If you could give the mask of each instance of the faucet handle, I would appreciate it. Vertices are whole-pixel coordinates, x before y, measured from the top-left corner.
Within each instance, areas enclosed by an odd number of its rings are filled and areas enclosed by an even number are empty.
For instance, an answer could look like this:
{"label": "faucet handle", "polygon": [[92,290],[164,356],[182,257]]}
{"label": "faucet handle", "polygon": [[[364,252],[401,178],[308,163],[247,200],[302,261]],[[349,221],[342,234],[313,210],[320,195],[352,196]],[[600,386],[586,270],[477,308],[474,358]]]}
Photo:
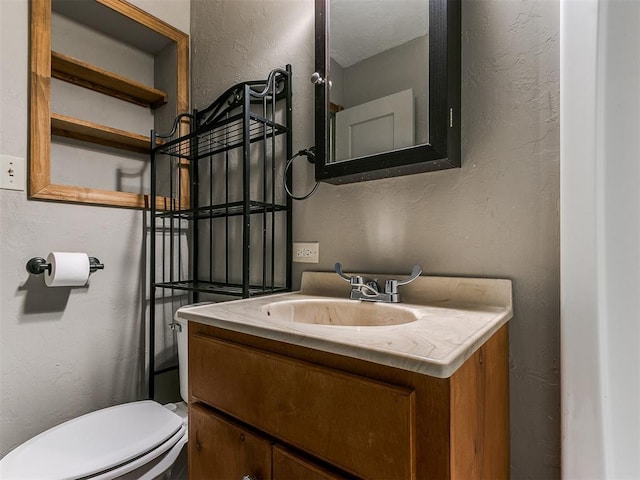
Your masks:
{"label": "faucet handle", "polygon": [[339,262],[335,264],[334,269],[336,273],[337,273],[339,277],[348,282],[351,283],[351,278],[343,273],[342,265]]}
{"label": "faucet handle", "polygon": [[423,271],[421,265],[415,264],[412,269],[410,276],[403,280],[397,280],[393,279],[385,281],[385,293],[390,294],[397,294],[397,287],[400,286],[405,285],[415,280]]}
{"label": "faucet handle", "polygon": [[413,281],[419,276],[421,275],[422,271],[423,271],[421,266],[417,264],[413,265],[412,271],[409,277],[403,280],[398,280],[397,283],[398,286],[405,285]]}
{"label": "faucet handle", "polygon": [[342,267],[341,263],[336,263],[334,267],[335,271],[340,278],[351,284],[352,288],[359,288],[363,287],[371,291],[376,293],[379,291],[379,287],[377,283],[377,279],[370,279],[366,277],[359,275],[355,275],[351,277],[343,273]]}

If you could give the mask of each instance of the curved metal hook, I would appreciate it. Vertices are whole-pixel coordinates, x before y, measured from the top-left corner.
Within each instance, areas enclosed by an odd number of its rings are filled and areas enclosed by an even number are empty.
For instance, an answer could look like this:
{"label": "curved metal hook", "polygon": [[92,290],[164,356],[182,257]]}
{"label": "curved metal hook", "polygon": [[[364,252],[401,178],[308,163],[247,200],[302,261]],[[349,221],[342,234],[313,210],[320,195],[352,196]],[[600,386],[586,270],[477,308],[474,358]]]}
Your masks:
{"label": "curved metal hook", "polygon": [[168,138],[174,135],[176,132],[178,128],[179,123],[182,118],[188,118],[191,120],[193,119],[193,115],[187,113],[183,113],[175,117],[172,127],[171,131],[169,133],[165,134],[156,133],[156,137],[164,138]]}

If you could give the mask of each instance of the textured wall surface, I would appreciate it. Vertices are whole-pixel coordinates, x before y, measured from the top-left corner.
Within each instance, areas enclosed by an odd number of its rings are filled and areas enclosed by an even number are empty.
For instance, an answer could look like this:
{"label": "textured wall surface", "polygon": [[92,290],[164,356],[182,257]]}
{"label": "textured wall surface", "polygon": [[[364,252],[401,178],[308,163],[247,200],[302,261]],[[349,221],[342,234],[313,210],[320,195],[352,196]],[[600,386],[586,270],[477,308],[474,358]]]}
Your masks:
{"label": "textured wall surface", "polygon": [[[69,205],[26,200],[26,192],[0,190],[0,456],[35,434],[72,417],[106,406],[140,398],[144,390],[144,333],[142,315],[144,299],[141,291],[144,274],[143,241],[143,217],[140,211],[78,205]],[[0,48],[3,67],[0,77],[0,153],[23,157],[27,156],[28,67],[28,2],[24,0],[2,0],[0,4]],[[106,265],[105,270],[92,275],[89,287],[46,289],[41,278],[29,276],[24,267],[28,258],[45,255],[52,250],[83,251],[96,256]],[[189,32],[189,0],[166,2],[136,0],[137,4],[168,22]]]}
{"label": "textured wall surface", "polygon": [[[314,197],[294,205],[294,241],[320,241],[320,264],[309,269],[330,270],[337,260],[348,270],[407,274],[416,261],[430,274],[500,277],[513,279],[515,315],[510,325],[512,471],[514,478],[559,478],[560,421],[559,416],[559,76],[559,7],[557,2],[479,0],[463,2],[463,167],[458,169],[342,186],[322,185]],[[221,1],[196,0],[192,1],[192,96],[195,106],[204,107],[231,84],[241,80],[263,77],[271,68],[291,62],[294,70],[294,150],[313,145],[313,91],[308,79],[313,71],[313,1]],[[296,165],[294,190],[300,194],[310,186],[311,169],[303,160]],[[298,282],[302,267],[296,263],[293,280]]]}

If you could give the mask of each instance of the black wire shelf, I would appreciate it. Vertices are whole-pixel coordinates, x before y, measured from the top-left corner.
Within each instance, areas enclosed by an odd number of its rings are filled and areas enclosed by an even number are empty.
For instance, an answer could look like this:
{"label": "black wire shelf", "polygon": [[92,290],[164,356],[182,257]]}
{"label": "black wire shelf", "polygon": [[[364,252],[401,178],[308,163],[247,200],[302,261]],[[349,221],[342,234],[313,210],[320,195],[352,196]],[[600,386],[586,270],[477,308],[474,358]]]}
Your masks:
{"label": "black wire shelf", "polygon": [[[231,217],[234,216],[243,215],[245,210],[245,205],[243,201],[234,202],[209,206],[204,206],[193,209],[165,210],[156,212],[156,218],[176,218],[188,220],[194,220]],[[249,214],[262,214],[283,211],[287,211],[287,205],[270,203],[255,201],[249,201]]]}
{"label": "black wire shelf", "polygon": [[[163,154],[193,161],[228,151],[244,145],[244,117],[241,113],[233,116],[198,131],[167,142],[154,149],[157,154]],[[249,143],[253,143],[274,137],[289,132],[287,127],[254,113],[249,113]]]}
{"label": "black wire shelf", "polygon": [[[194,280],[179,281],[156,283],[155,286],[161,288],[203,293],[243,297],[243,286],[240,284]],[[256,296],[286,292],[291,290],[284,286],[273,286],[249,285],[249,296]]]}
{"label": "black wire shelf", "polygon": [[149,279],[150,289],[148,366],[149,370],[149,397],[154,398],[155,378],[165,365],[156,364],[156,329],[174,316],[166,314],[183,305],[208,300],[225,301],[292,291],[292,199],[285,195],[285,187],[291,188],[293,173],[284,167],[293,154],[292,139],[293,128],[291,83],[292,79],[291,65],[284,69],[278,68],[271,71],[266,79],[235,84],[204,109],[176,115],[169,133],[151,132],[150,152],[151,198],[149,209]]}

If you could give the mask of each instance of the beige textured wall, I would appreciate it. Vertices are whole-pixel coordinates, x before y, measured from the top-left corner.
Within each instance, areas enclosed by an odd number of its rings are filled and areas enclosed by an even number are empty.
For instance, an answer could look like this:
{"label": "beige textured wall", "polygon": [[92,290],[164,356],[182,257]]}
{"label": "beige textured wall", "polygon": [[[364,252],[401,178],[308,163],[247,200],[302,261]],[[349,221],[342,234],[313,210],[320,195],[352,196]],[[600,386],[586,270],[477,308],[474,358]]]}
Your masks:
{"label": "beige textured wall", "polygon": [[[18,444],[50,427],[75,416],[106,406],[140,398],[145,395],[143,310],[144,298],[141,290],[145,267],[143,255],[143,217],[140,211],[111,208],[27,201],[26,192],[0,190],[0,457]],[[28,0],[1,0],[0,5],[0,56],[3,65],[0,80],[0,153],[26,158],[27,153],[28,69]],[[30,277],[25,270],[27,259],[55,250],[87,252],[98,257],[105,265],[105,270],[92,275],[88,288],[44,288],[42,278]],[[148,6],[151,13],[181,28],[189,28],[189,0],[160,1],[134,0],[142,7]]]}
{"label": "beige textured wall", "polygon": [[[514,478],[559,478],[559,151],[559,3],[539,1],[474,0],[463,3],[463,167],[458,169],[342,186],[322,185],[312,199],[294,204],[294,241],[320,241],[320,264],[311,268],[329,271],[337,260],[348,270],[408,273],[413,263],[421,262],[427,274],[435,274],[509,278],[513,280],[515,313],[510,330],[512,470]],[[312,0],[232,1],[192,0],[192,93],[195,106],[204,107],[233,82],[262,77],[272,68],[291,62],[294,73],[294,150],[313,145],[313,91],[308,79],[313,70],[313,4]],[[311,168],[303,161],[296,165],[295,190],[300,193],[310,186]],[[298,283],[302,267],[296,263],[293,277]]]}

